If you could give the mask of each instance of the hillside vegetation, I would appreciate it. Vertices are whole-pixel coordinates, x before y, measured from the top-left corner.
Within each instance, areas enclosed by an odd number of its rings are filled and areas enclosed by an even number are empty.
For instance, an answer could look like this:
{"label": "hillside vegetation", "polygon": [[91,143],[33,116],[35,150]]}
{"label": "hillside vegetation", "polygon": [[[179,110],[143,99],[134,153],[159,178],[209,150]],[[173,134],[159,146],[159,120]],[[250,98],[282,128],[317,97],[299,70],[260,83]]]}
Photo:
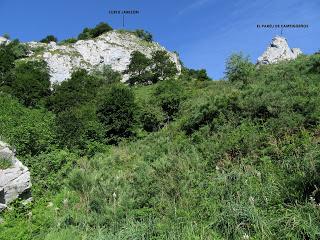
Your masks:
{"label": "hillside vegetation", "polygon": [[[81,70],[74,73],[71,78],[47,93],[47,74],[37,75],[38,90],[29,92],[22,80],[31,77],[18,65],[10,64],[0,70],[11,78],[2,78],[0,98],[0,136],[17,149],[18,156],[30,169],[33,182],[33,203],[24,205],[19,199],[1,215],[0,239],[6,240],[29,239],[64,240],[79,239],[276,239],[320,239],[320,94],[320,55],[309,56],[299,56],[296,60],[257,68],[241,55],[233,55],[226,63],[226,80],[209,81],[204,71],[184,69],[180,77],[169,76],[150,85],[146,84],[145,77],[151,74],[153,79],[158,76],[149,72],[138,76],[140,80],[129,86],[119,83],[120,75],[109,68],[91,73]],[[16,46],[10,49],[0,50],[0,65],[8,52],[15,50]],[[16,91],[16,82],[19,89],[26,88],[23,95]],[[160,68],[166,69],[166,61],[159,61]],[[30,74],[37,71],[38,65],[25,67],[33,69]]]}

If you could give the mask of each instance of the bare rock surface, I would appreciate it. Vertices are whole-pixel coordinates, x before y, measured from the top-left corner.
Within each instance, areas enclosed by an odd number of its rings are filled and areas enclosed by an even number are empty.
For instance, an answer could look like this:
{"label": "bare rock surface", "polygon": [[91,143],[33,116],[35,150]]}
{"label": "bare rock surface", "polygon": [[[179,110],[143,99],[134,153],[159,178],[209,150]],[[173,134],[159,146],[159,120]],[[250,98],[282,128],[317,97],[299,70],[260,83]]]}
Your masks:
{"label": "bare rock surface", "polygon": [[[31,47],[30,59],[42,59],[46,61],[50,70],[51,80],[52,83],[59,83],[69,78],[74,70],[81,68],[85,69],[89,71],[104,65],[109,65],[113,70],[121,72],[127,69],[131,59],[131,53],[134,51],[139,51],[150,58],[152,53],[159,50],[163,50],[167,51],[171,59],[176,65],[179,72],[181,71],[181,65],[177,54],[168,51],[157,43],[144,41],[142,40],[132,33],[123,31],[118,31],[114,30],[106,33],[94,39],[88,40],[80,40],[75,43],[69,44],[56,44],[54,41],[48,44],[36,42],[30,42],[26,44]],[[124,75],[123,81],[127,80],[128,76]]]}
{"label": "bare rock surface", "polygon": [[20,197],[26,199],[30,197],[31,185],[30,173],[27,167],[25,166],[16,158],[14,153],[6,143],[0,141],[0,158],[5,159],[11,161],[11,166],[5,169],[0,169],[0,211],[6,208],[9,203]]}
{"label": "bare rock surface", "polygon": [[0,36],[0,45],[6,44],[10,42],[7,38],[3,37]]}
{"label": "bare rock surface", "polygon": [[302,54],[302,51],[298,48],[293,48],[291,49],[288,44],[286,38],[279,36],[275,36],[266,51],[258,58],[258,60],[257,64],[259,65],[266,64],[270,64],[277,63],[284,60],[292,60],[296,58],[300,54]]}

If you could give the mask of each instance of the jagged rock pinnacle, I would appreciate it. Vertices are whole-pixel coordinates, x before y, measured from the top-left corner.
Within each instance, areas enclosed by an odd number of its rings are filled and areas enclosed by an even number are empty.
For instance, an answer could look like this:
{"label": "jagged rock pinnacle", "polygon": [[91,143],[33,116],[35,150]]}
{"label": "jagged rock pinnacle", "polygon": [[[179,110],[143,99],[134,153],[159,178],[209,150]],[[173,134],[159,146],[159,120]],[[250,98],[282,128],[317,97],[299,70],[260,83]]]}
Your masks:
{"label": "jagged rock pinnacle", "polygon": [[278,63],[279,61],[296,59],[299,54],[302,54],[302,51],[298,48],[293,48],[291,49],[288,45],[286,38],[285,38],[281,36],[277,36],[272,39],[272,41],[267,49],[258,59],[257,63],[258,65],[269,64]]}

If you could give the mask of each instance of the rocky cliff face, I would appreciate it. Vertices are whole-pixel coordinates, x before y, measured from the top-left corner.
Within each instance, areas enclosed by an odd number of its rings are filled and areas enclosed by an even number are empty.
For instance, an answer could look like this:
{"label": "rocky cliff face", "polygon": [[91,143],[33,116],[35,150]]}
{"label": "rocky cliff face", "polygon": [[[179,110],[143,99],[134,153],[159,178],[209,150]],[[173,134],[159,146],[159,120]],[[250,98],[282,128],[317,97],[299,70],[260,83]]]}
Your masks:
{"label": "rocky cliff face", "polygon": [[0,212],[7,207],[7,204],[20,197],[26,199],[30,198],[31,182],[29,169],[21,163],[15,156],[13,152],[8,145],[0,141],[0,157],[2,160],[5,159],[11,162],[11,166],[6,169],[0,169]]}
{"label": "rocky cliff face", "polygon": [[276,63],[280,61],[287,60],[291,60],[297,58],[298,55],[303,53],[302,52],[299,48],[293,48],[291,49],[288,45],[287,40],[283,37],[277,36],[273,38],[273,39],[266,51],[258,58],[258,62],[257,63],[258,65],[265,64],[271,64]]}
{"label": "rocky cliff face", "polygon": [[[100,66],[106,65],[110,65],[112,69],[121,72],[125,70],[130,62],[130,56],[133,51],[139,51],[149,57],[151,56],[152,52],[159,50],[166,50],[165,48],[154,42],[150,43],[142,40],[132,33],[121,31],[111,31],[91,40],[81,40],[71,44],[66,44],[60,45],[53,42],[48,44],[35,42],[26,43],[31,47],[30,59],[42,59],[46,61],[50,70],[51,78],[51,83],[61,82],[69,78],[74,70],[80,68],[91,70]],[[178,57],[175,53],[168,52],[172,61],[176,64],[178,70],[181,71],[181,66]],[[127,80],[129,76],[124,76],[123,81]]]}

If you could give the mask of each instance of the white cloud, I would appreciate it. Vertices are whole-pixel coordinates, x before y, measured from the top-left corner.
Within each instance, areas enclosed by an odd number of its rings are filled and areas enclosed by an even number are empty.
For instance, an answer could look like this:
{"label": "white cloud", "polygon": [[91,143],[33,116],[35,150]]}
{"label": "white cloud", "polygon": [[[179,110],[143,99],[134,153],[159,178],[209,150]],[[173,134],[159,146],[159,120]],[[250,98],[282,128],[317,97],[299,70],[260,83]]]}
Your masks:
{"label": "white cloud", "polygon": [[208,3],[209,2],[211,1],[209,0],[197,0],[192,3],[188,5],[177,13],[180,15],[182,15],[194,9],[199,8]]}

